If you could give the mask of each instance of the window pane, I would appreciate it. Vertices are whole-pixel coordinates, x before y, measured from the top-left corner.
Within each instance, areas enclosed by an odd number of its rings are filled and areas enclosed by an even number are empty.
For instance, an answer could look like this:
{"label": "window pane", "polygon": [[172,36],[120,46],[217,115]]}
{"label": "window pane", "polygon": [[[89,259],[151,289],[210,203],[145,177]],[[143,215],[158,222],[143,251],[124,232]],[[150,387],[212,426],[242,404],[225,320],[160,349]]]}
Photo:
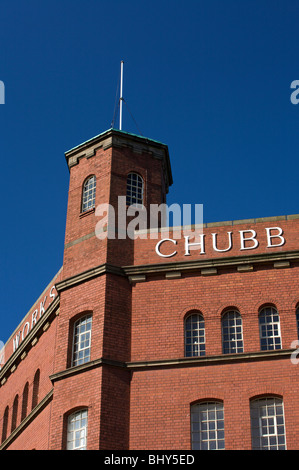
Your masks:
{"label": "window pane", "polygon": [[96,178],[93,174],[89,179],[85,181],[83,188],[82,199],[82,212],[84,212],[94,207],[95,207],[96,182]]}
{"label": "window pane", "polygon": [[235,353],[239,353],[243,352],[243,345],[242,322],[241,314],[237,311],[228,311],[223,315],[222,320],[222,340],[223,352],[224,354]]}
{"label": "window pane", "polygon": [[280,325],[279,316],[277,310],[273,307],[267,307],[262,309],[259,315],[260,333],[261,350],[268,350],[281,349]]}
{"label": "window pane", "polygon": [[[73,347],[73,351],[72,366],[74,366],[90,361],[91,332],[92,315],[88,315],[81,318],[75,323],[74,328]],[[89,332],[85,332],[88,324]]]}
{"label": "window pane", "polygon": [[252,401],[250,405],[252,442],[252,447],[254,450],[269,449],[286,449],[284,418],[283,405],[282,399],[278,398],[266,397],[268,398],[263,398]]}
{"label": "window pane", "polygon": [[[192,449],[203,450],[225,449],[224,440],[224,425],[223,404],[215,402],[206,402],[193,405],[191,408],[191,419]],[[196,425],[196,431],[195,428],[195,423]]]}
{"label": "window pane", "polygon": [[86,450],[87,434],[87,410],[81,410],[69,416],[68,420],[67,441],[67,450]]}
{"label": "window pane", "polygon": [[127,189],[126,204],[129,206],[133,205],[135,206],[142,205],[143,203],[143,180],[140,175],[139,175],[135,173],[130,173],[127,178]]}
{"label": "window pane", "polygon": [[201,314],[194,313],[188,316],[185,321],[185,356],[190,357],[201,356],[205,356],[205,329],[204,320]]}

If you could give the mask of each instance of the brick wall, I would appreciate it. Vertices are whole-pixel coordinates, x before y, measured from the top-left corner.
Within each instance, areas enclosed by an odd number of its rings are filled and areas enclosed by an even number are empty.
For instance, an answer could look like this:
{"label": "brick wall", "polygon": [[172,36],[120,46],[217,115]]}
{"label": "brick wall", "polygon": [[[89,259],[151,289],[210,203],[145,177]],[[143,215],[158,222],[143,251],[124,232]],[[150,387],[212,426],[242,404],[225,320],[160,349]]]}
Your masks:
{"label": "brick wall", "polygon": [[299,412],[296,402],[296,394],[298,387],[298,366],[292,365],[289,358],[284,360],[253,362],[248,362],[186,368],[165,368],[134,372],[131,385],[130,449],[141,450],[189,450],[191,445],[190,426],[190,405],[199,400],[222,400],[224,407],[225,449],[251,450],[250,409],[250,399],[258,395],[275,394],[283,397],[284,405],[287,449],[298,449],[298,426]]}
{"label": "brick wall", "polygon": [[282,340],[282,347],[287,349],[291,347],[291,343],[298,338],[296,319],[296,305],[299,299],[296,286],[299,280],[299,263],[294,263],[290,269],[278,269],[262,266],[250,272],[239,273],[235,268],[219,270],[219,274],[212,276],[203,276],[197,273],[183,275],[180,279],[166,279],[162,276],[151,278],[146,282],[138,283],[132,288],[132,338],[131,361],[140,361],[164,359],[184,356],[184,317],[190,311],[199,310],[205,319],[206,341],[206,355],[222,354],[221,327],[221,316],[223,311],[229,307],[239,310],[243,320],[244,352],[256,351],[260,349],[258,316],[259,310],[263,305],[270,304],[275,305],[280,315],[280,321]]}

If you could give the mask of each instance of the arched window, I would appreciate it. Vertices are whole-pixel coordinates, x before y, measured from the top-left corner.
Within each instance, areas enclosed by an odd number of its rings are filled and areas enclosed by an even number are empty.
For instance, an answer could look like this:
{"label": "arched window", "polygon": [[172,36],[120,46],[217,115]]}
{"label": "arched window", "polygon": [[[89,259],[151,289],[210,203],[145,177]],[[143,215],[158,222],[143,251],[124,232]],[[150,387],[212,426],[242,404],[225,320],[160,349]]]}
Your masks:
{"label": "arched window", "polygon": [[33,384],[32,403],[32,410],[38,403],[39,390],[40,376],[40,371],[38,368],[34,376]]}
{"label": "arched window", "polygon": [[9,411],[9,407],[7,406],[4,413],[3,418],[2,433],[1,442],[5,442],[4,441],[7,437],[8,425]]}
{"label": "arched window", "polygon": [[79,365],[90,361],[91,337],[92,320],[92,316],[93,315],[89,314],[79,318],[74,324],[73,337],[72,360],[72,366]]}
{"label": "arched window", "polygon": [[286,450],[286,440],[284,418],[284,414],[283,399],[276,397],[262,397],[264,398],[255,399],[250,402],[251,427],[252,443],[252,450],[260,450],[264,449],[269,450]]}
{"label": "arched window", "polygon": [[67,450],[86,450],[87,440],[88,411],[87,409],[83,409],[71,414],[68,418],[67,429]]}
{"label": "arched window", "polygon": [[29,386],[29,383],[27,382],[25,385],[23,392],[22,401],[21,422],[27,415],[28,403]]}
{"label": "arched window", "polygon": [[185,318],[185,357],[205,356],[205,325],[203,316],[198,312],[194,312]]}
{"label": "arched window", "polygon": [[132,173],[134,172],[128,174],[127,181],[127,185],[126,202],[127,206],[131,206],[131,205],[135,206],[142,205],[143,203],[143,194],[144,190],[143,185],[143,180],[141,176],[136,173]]}
{"label": "arched window", "polygon": [[11,431],[12,433],[17,426],[18,407],[18,403],[19,399],[18,395],[16,395],[13,403],[12,414]]}
{"label": "arched window", "polygon": [[222,402],[210,401],[206,402],[202,402],[191,406],[191,426],[192,450],[221,450],[225,449],[224,430],[224,411]]}
{"label": "arched window", "polygon": [[260,339],[261,345],[261,350],[268,350],[281,349],[281,345],[280,322],[278,312],[274,306],[269,306],[262,309],[259,314]]}
{"label": "arched window", "polygon": [[243,353],[243,339],[242,322],[242,318],[239,312],[235,310],[231,310],[225,312],[222,317],[222,348],[224,354],[235,353]]}
{"label": "arched window", "polygon": [[95,207],[96,182],[96,178],[94,174],[87,179],[85,181],[83,185],[82,199],[82,203],[81,212],[85,212]]}

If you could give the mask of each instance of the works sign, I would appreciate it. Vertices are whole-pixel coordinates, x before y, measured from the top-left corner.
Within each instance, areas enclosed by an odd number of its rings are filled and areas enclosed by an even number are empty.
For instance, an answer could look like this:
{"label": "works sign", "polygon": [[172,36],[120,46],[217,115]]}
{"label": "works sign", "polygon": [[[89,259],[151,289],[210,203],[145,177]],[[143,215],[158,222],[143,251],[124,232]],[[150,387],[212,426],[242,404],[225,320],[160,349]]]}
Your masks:
{"label": "works sign", "polygon": [[49,290],[41,301],[34,307],[36,307],[27,317],[25,323],[21,327],[13,339],[13,351],[14,353],[21,343],[36,324],[41,317],[43,315],[50,304],[56,297],[56,290],[54,284]]}

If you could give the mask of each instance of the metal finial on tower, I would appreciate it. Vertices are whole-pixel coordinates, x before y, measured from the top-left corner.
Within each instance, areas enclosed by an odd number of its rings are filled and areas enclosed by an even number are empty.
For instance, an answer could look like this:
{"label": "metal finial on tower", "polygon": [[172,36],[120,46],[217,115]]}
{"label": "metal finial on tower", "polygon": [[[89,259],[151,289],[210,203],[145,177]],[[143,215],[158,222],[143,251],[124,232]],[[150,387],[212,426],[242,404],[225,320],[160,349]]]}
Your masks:
{"label": "metal finial on tower", "polygon": [[120,108],[119,125],[119,129],[122,130],[122,111],[123,93],[123,66],[124,62],[122,60],[121,62],[121,69],[120,86]]}

